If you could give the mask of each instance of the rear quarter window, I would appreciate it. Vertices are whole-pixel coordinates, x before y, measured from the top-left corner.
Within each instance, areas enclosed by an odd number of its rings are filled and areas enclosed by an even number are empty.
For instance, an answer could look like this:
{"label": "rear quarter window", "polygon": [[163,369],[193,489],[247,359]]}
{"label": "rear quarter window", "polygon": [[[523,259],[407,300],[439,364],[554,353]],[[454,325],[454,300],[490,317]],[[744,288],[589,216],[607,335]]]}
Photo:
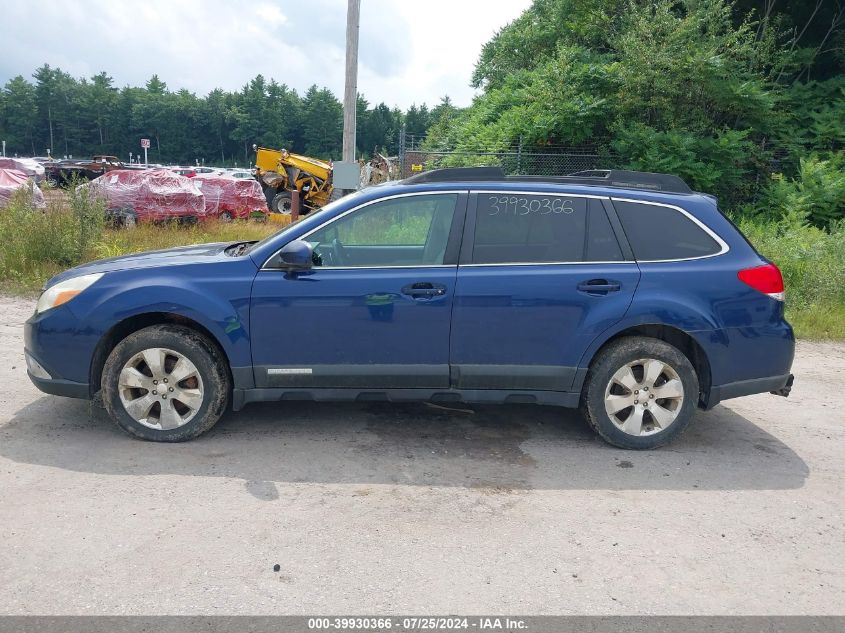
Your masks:
{"label": "rear quarter window", "polygon": [[722,249],[721,245],[699,225],[677,209],[646,203],[613,200],[613,204],[637,261],[679,260],[703,257],[718,254]]}

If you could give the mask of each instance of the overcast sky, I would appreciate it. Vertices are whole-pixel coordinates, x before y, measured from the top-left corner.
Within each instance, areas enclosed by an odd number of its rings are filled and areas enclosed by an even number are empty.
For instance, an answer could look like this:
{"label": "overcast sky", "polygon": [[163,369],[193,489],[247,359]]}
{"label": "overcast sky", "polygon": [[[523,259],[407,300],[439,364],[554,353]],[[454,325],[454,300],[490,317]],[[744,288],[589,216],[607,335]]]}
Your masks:
{"label": "overcast sky", "polygon": [[[236,91],[258,73],[303,92],[312,83],[329,87],[340,99],[343,91],[346,0],[259,0],[238,2],[231,0],[3,0],[0,27],[0,85],[17,75],[28,77],[44,62],[78,76],[88,77],[103,70],[113,77],[117,86],[142,85],[155,72],[173,91],[184,87],[201,95],[216,87]],[[362,0],[358,89],[372,103],[382,102],[406,108],[413,103],[434,105],[447,93],[457,105],[469,105],[474,92],[468,83],[482,44],[530,5],[530,0]]]}

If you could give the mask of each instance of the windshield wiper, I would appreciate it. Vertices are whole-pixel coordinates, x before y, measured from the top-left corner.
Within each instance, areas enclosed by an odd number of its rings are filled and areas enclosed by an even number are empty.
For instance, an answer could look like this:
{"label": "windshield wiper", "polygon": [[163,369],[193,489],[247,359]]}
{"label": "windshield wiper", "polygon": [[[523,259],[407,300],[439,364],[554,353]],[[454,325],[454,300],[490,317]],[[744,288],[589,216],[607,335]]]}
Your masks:
{"label": "windshield wiper", "polygon": [[257,241],[245,241],[247,242],[242,242],[231,245],[225,249],[225,253],[230,256],[234,257],[241,256],[247,254],[253,245],[257,243]]}

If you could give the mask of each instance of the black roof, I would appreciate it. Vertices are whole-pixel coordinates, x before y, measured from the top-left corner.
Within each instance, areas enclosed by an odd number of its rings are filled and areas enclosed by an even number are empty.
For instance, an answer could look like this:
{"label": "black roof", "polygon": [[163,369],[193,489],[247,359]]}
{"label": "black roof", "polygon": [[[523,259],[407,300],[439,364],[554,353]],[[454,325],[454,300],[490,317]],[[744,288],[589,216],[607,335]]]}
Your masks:
{"label": "black roof", "polygon": [[500,167],[464,167],[462,168],[444,168],[423,172],[402,180],[403,185],[445,182],[489,182],[493,181],[514,182],[534,182],[577,185],[587,185],[647,190],[683,194],[694,193],[680,177],[674,175],[622,170],[595,170],[581,171],[565,176],[538,176],[524,175],[506,176]]}

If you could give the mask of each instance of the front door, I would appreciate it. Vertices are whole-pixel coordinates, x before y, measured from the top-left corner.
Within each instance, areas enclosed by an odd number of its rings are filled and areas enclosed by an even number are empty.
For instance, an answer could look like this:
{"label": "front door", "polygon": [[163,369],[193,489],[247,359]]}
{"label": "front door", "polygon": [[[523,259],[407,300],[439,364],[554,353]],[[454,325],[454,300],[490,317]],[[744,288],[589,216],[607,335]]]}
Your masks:
{"label": "front door", "polygon": [[451,341],[452,382],[455,387],[465,389],[506,389],[568,391],[582,355],[594,338],[622,318],[630,304],[640,276],[638,267],[620,245],[602,199],[586,196],[501,191],[476,193],[471,196],[456,288]]}
{"label": "front door", "polygon": [[301,274],[263,268],[255,279],[252,295],[251,318],[252,353],[257,388],[449,388],[449,334],[460,236],[467,195],[459,191],[430,194],[407,194],[370,202],[338,217],[302,237],[314,247],[314,268]]}

